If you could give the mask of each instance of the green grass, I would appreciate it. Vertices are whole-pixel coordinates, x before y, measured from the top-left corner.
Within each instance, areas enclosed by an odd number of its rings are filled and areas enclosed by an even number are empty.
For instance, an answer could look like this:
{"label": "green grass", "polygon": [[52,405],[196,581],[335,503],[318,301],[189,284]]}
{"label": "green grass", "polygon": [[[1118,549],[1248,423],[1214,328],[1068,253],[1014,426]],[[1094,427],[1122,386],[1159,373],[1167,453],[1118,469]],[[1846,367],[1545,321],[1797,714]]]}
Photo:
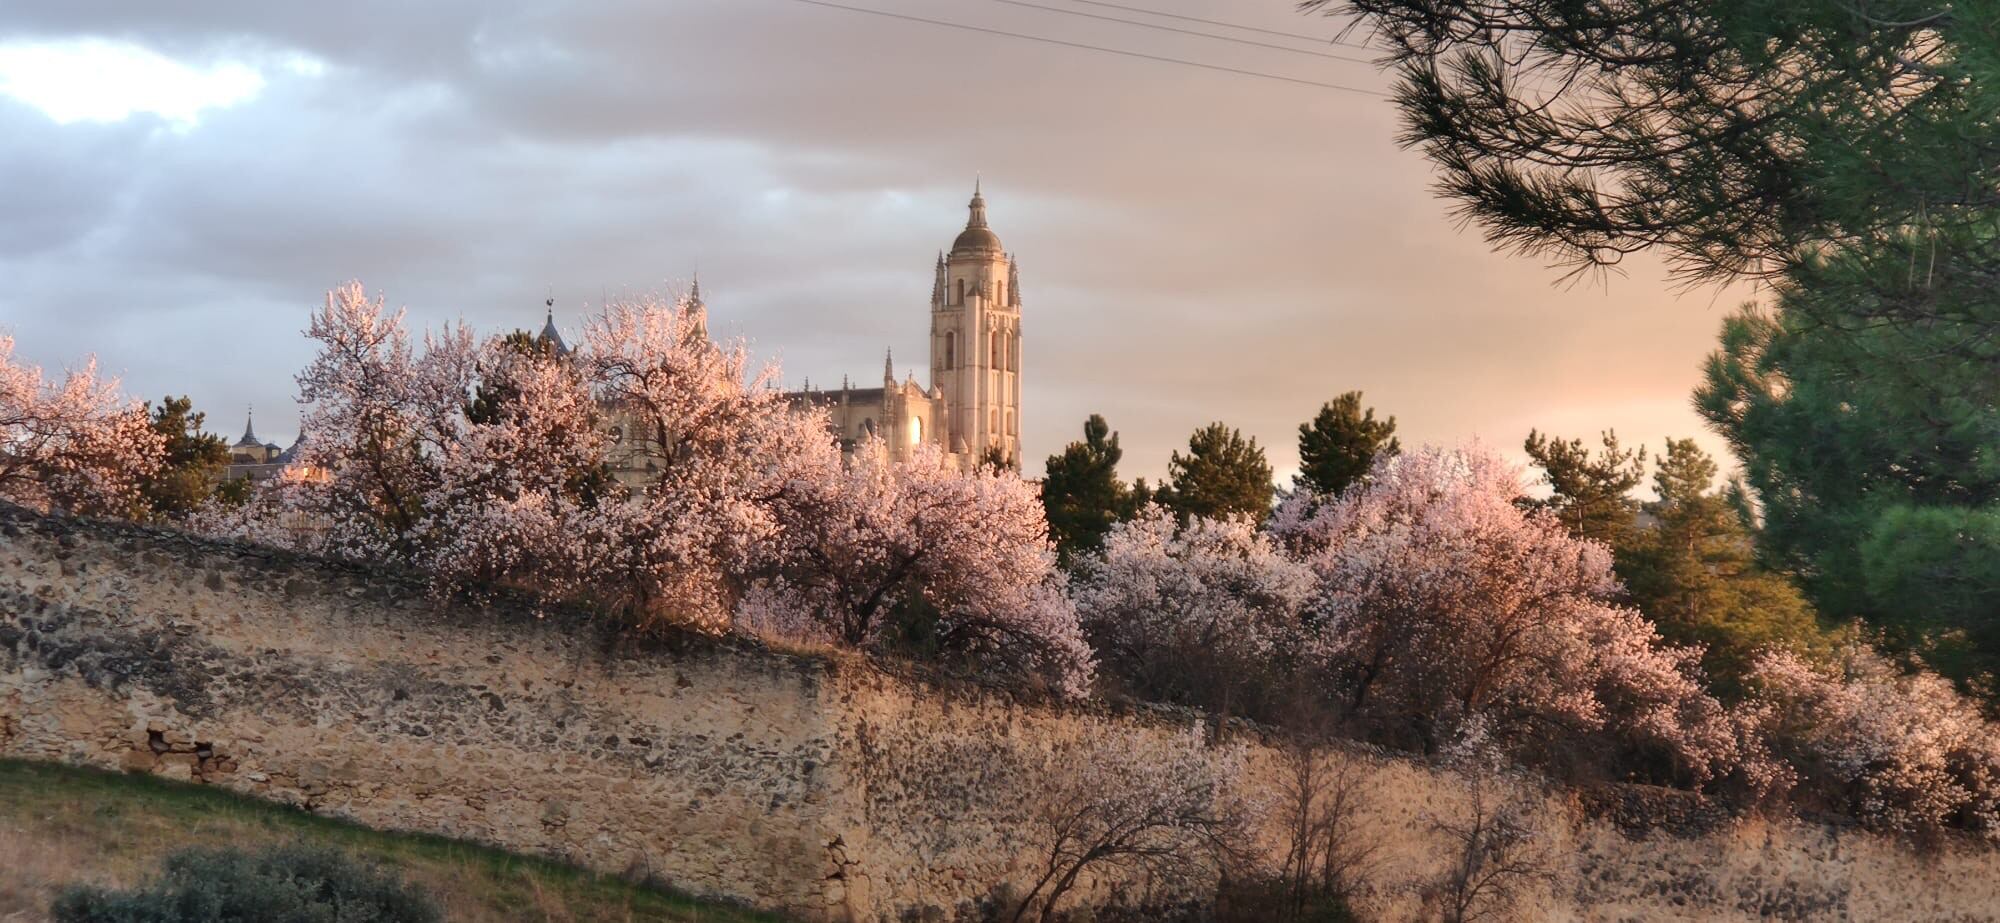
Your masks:
{"label": "green grass", "polygon": [[43,919],[50,896],[70,882],[131,887],[153,874],[163,856],[189,846],[236,846],[254,849],[260,844],[303,842],[334,848],[392,869],[432,894],[453,921],[680,921],[706,923],[779,923],[784,918],[690,898],[665,888],[593,873],[573,866],[436,836],[389,833],[205,786],[43,763],[0,760],[0,921]]}

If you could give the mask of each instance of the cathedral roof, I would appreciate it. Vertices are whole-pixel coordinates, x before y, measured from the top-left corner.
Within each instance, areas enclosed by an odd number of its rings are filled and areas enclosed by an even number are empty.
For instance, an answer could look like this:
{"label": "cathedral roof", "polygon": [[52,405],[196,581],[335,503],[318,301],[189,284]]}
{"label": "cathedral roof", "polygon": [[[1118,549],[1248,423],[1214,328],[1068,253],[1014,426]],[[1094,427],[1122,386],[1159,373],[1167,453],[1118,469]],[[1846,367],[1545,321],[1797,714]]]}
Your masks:
{"label": "cathedral roof", "polygon": [[872,388],[844,388],[836,390],[817,390],[784,392],[783,398],[796,406],[835,406],[841,403],[844,396],[850,404],[879,404],[884,400],[885,389],[881,387]]}
{"label": "cathedral roof", "polygon": [[244,434],[233,447],[262,447],[264,443],[254,434],[254,415],[246,416],[246,428]]}
{"label": "cathedral roof", "polygon": [[307,440],[306,436],[302,431],[292,445],[284,450],[273,460],[277,463],[289,464],[297,460]]}
{"label": "cathedral roof", "polygon": [[553,298],[547,302],[548,309],[544,328],[537,337],[538,341],[549,344],[557,355],[566,355],[570,351],[553,321]]}
{"label": "cathedral roof", "polygon": [[999,253],[1004,249],[999,238],[987,225],[984,200],[976,182],[974,195],[969,204],[970,214],[967,226],[953,242],[952,254],[983,252]]}

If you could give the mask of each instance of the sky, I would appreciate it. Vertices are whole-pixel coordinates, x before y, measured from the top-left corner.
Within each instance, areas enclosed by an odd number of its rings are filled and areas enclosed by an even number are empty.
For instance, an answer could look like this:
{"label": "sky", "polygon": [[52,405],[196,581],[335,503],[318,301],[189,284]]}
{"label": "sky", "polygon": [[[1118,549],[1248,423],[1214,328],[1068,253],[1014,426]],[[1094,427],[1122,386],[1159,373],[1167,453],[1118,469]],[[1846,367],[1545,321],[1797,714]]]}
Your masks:
{"label": "sky", "polygon": [[[0,14],[0,329],[17,337],[17,356],[55,370],[91,353],[137,397],[186,393],[232,441],[254,405],[259,437],[287,444],[298,426],[293,375],[312,354],[300,331],[328,288],[357,279],[420,326],[460,320],[489,331],[540,327],[547,298],[567,331],[607,297],[680,291],[698,271],[714,330],[781,364],[788,384],[874,383],[891,348],[900,372],[925,369],[932,262],[963,226],[975,176],[982,178],[992,226],[1021,263],[1025,468],[1032,475],[1097,412],[1121,433],[1126,474],[1158,478],[1194,428],[1219,419],[1258,439],[1281,474],[1296,470],[1296,430],[1327,398],[1358,388],[1409,444],[1481,441],[1515,455],[1530,428],[1586,438],[1613,427],[1627,444],[1691,435],[1720,451],[1689,406],[1689,393],[1739,290],[1680,290],[1647,258],[1578,285],[1535,258],[1494,252],[1433,193],[1430,164],[1397,144],[1399,118],[1379,92],[1390,84],[1336,20],[1302,14],[1281,0],[1073,0],[838,0],[838,4],[933,20],[922,23],[797,0],[595,0],[585,3],[455,0],[277,4],[260,1],[12,0]],[[1230,36],[1292,52],[1076,16],[1076,12]],[[1137,9],[1269,30],[1228,29]]]}

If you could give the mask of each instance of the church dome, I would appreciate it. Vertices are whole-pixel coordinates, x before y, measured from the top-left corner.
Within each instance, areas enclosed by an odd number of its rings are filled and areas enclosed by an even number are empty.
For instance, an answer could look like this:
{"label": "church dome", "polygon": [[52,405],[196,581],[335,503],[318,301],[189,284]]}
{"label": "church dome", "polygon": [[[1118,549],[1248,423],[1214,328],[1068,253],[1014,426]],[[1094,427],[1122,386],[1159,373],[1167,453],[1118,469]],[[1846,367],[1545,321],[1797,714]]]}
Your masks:
{"label": "church dome", "polygon": [[974,195],[969,204],[970,213],[967,226],[955,239],[952,248],[953,254],[974,252],[997,253],[1004,251],[1000,239],[987,225],[984,200],[976,182]]}
{"label": "church dome", "polygon": [[989,227],[967,227],[953,242],[952,249],[953,253],[978,250],[998,252],[1003,249],[1000,239]]}

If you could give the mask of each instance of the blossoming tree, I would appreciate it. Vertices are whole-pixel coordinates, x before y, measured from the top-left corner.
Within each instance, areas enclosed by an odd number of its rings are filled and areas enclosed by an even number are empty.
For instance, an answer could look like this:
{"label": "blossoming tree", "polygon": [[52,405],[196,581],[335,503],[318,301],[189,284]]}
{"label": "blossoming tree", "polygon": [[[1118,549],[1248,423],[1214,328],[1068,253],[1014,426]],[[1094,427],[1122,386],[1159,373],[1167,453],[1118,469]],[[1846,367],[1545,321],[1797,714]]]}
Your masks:
{"label": "blossoming tree", "polygon": [[1310,568],[1288,557],[1246,517],[1218,520],[1195,517],[1179,528],[1171,511],[1152,505],[1133,520],[1113,526],[1101,551],[1079,559],[1073,593],[1083,624],[1106,672],[1122,680],[1135,695],[1267,717],[1272,698],[1308,657],[1308,636],[1299,618],[1314,594],[1315,576]]}
{"label": "blossoming tree", "polygon": [[2000,841],[2000,729],[1946,680],[1930,672],[1906,672],[1866,647],[1854,646],[1831,664],[1811,663],[1790,652],[1773,651],[1758,659],[1750,673],[1753,712],[1759,732],[1797,771],[1797,799],[1809,805],[1849,812],[1876,829],[1929,836],[1947,828],[1963,828]]}
{"label": "blossoming tree", "polygon": [[1609,602],[1616,585],[1607,548],[1572,536],[1545,514],[1523,512],[1513,501],[1523,493],[1519,471],[1486,449],[1427,449],[1379,462],[1367,483],[1328,503],[1296,495],[1276,512],[1271,528],[1280,541],[1314,566],[1322,585],[1312,613],[1344,706],[1375,733],[1431,752],[1448,743],[1465,723],[1476,718],[1513,753],[1548,764],[1613,757],[1617,766],[1656,766],[1659,778],[1700,784],[1739,769],[1743,756],[1736,727],[1699,681],[1696,650],[1666,646],[1641,614]]}
{"label": "blossoming tree", "polygon": [[93,359],[67,371],[60,380],[45,380],[41,368],[16,362],[13,337],[0,334],[0,498],[34,508],[94,515],[132,515],[142,502],[140,486],[163,463],[164,439],[150,426],[142,404],[119,396],[116,381],[100,378]]}
{"label": "blossoming tree", "polygon": [[821,465],[788,484],[773,507],[779,520],[764,572],[745,605],[746,618],[764,630],[826,639],[853,646],[872,646],[902,632],[902,641],[935,648],[939,654],[999,662],[1041,673],[1066,693],[1081,694],[1091,677],[1091,658],[1072,605],[1062,591],[1041,505],[1034,488],[1011,471],[985,467],[963,474],[933,447],[921,447],[906,461],[891,460],[879,440],[858,447],[848,465]]}

